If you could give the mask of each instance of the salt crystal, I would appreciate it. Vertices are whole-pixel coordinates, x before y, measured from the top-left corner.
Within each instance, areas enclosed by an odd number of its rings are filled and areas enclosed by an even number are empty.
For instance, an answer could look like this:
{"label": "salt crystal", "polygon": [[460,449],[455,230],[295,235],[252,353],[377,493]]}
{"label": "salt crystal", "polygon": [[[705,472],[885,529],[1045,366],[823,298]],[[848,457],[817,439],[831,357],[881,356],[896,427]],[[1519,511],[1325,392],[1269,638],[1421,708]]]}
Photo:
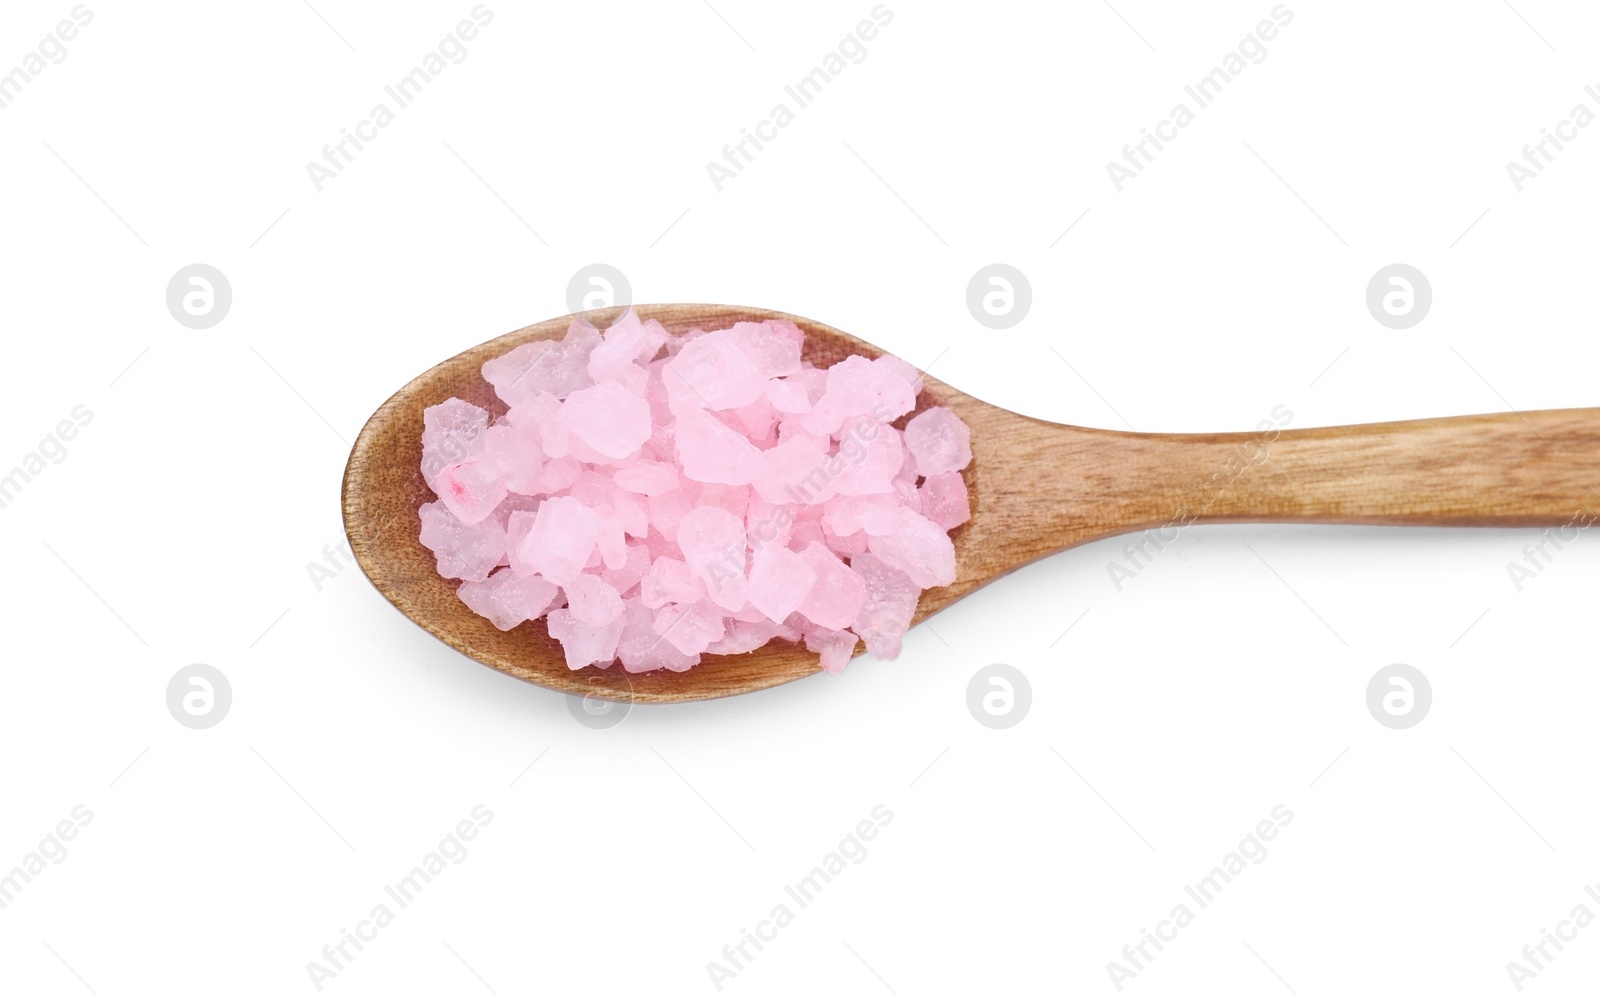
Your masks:
{"label": "salt crystal", "polygon": [[539,617],[547,610],[560,591],[555,585],[536,577],[521,577],[508,569],[500,569],[481,582],[464,581],[457,590],[457,596],[475,612],[487,618],[500,630],[507,631],[519,624]]}
{"label": "salt crystal", "polygon": [[641,600],[649,608],[656,609],[667,603],[678,603],[691,602],[704,598],[706,591],[704,581],[694,573],[685,561],[668,556],[660,556],[653,561],[641,583]]}
{"label": "salt crystal", "polygon": [[794,379],[773,379],[768,382],[766,390],[766,398],[775,410],[782,413],[807,413],[811,408],[811,403],[803,383]]}
{"label": "salt crystal", "polygon": [[687,411],[679,418],[676,442],[683,475],[695,481],[734,484],[746,484],[755,479],[762,470],[762,453],[745,437],[711,412],[701,409]]}
{"label": "salt crystal", "polygon": [[593,574],[581,573],[561,587],[567,599],[567,605],[574,619],[586,625],[602,627],[621,617],[623,610],[622,598],[615,588]]}
{"label": "salt crystal", "polygon": [[482,376],[493,385],[498,397],[511,408],[532,400],[538,393],[549,393],[560,399],[593,383],[587,368],[590,355],[602,340],[599,332],[585,322],[574,319],[561,343],[549,340],[525,344],[498,358],[490,360],[482,366]]}
{"label": "salt crystal", "polygon": [[618,469],[613,477],[619,485],[630,491],[648,496],[657,496],[676,488],[680,482],[676,468],[670,463],[646,460],[641,460],[635,463]]}
{"label": "salt crystal", "polygon": [[906,445],[916,462],[918,473],[925,477],[964,469],[971,460],[970,429],[953,413],[945,408],[930,408],[909,421],[905,431]]}
{"label": "salt crystal", "polygon": [[509,493],[531,495],[538,492],[543,455],[536,438],[507,423],[498,423],[487,429],[484,455],[499,473]]}
{"label": "salt crystal", "polygon": [[584,569],[598,539],[599,519],[595,512],[570,496],[558,496],[540,504],[534,524],[518,549],[519,556],[545,578],[559,585],[565,585]]}
{"label": "salt crystal", "polygon": [[866,494],[887,493],[893,490],[892,481],[901,468],[905,455],[898,431],[869,417],[856,415],[843,424],[837,457],[844,465],[833,477],[833,489],[840,494]]}
{"label": "salt crystal", "polygon": [[643,538],[647,536],[649,524],[646,499],[618,487],[612,494],[610,503],[617,518],[626,534],[634,538]]}
{"label": "salt crystal", "polygon": [[651,416],[648,404],[641,395],[634,393],[615,381],[608,380],[572,393],[564,402],[561,417],[563,426],[589,446],[608,458],[620,460],[637,453],[651,433]]}
{"label": "salt crystal", "polygon": [[743,486],[713,483],[700,484],[690,482],[684,486],[688,494],[699,507],[718,507],[742,519],[747,511],[750,501],[750,488]]}
{"label": "salt crystal", "polygon": [[707,647],[706,654],[727,655],[748,653],[774,639],[796,640],[798,633],[792,628],[763,618],[758,621],[728,620],[725,626],[725,634],[722,639]]}
{"label": "salt crystal", "polygon": [[444,577],[476,581],[484,581],[506,556],[506,530],[496,518],[490,517],[473,525],[465,525],[441,501],[420,506],[420,542],[434,553],[438,572]]}
{"label": "salt crystal", "polygon": [[880,366],[897,374],[911,386],[913,397],[920,394],[923,387],[924,377],[912,364],[895,356],[886,354],[873,360],[874,364]]}
{"label": "salt crystal", "polygon": [[869,552],[854,557],[850,567],[864,582],[865,597],[859,616],[850,628],[861,637],[869,652],[876,658],[885,660],[896,658],[901,651],[903,634],[908,630],[921,591],[917,584],[904,573]]}
{"label": "salt crystal", "polygon": [[627,536],[623,524],[610,505],[604,505],[596,510],[598,525],[596,537],[596,546],[601,561],[607,569],[621,569],[627,564]]}
{"label": "salt crystal", "polygon": [[638,587],[651,566],[651,553],[645,545],[631,544],[627,548],[626,561],[622,567],[615,569],[606,569],[601,575],[601,579],[612,586],[619,594],[626,596]]}
{"label": "salt crystal", "polygon": [[805,643],[807,650],[819,653],[819,665],[828,672],[839,673],[850,659],[859,640],[854,633],[823,630],[806,634]]}
{"label": "salt crystal", "polygon": [[801,339],[797,339],[790,331],[798,333],[799,329],[789,322],[768,321],[759,323],[749,322],[737,322],[727,332],[731,339],[754,363],[761,377],[768,378],[785,376],[801,371]]}
{"label": "salt crystal", "polygon": [[902,571],[923,588],[947,585],[954,581],[956,573],[954,547],[946,531],[937,524],[908,508],[898,509],[899,527],[891,534],[870,537],[869,550],[888,564]]}
{"label": "salt crystal", "polygon": [[899,504],[916,508],[920,507],[921,499],[918,495],[917,483],[920,478],[916,471],[914,459],[906,458],[902,461],[901,470],[891,479],[891,491],[896,497]]}
{"label": "salt crystal", "polygon": [[602,342],[590,352],[587,368],[590,376],[596,383],[614,380],[630,386],[637,384],[642,387],[647,375],[641,363],[647,363],[659,350],[665,339],[665,333],[658,321],[641,322],[633,310],[629,310],[605,331]]}
{"label": "salt crystal", "polygon": [[775,504],[792,503],[810,504],[825,501],[834,495],[833,478],[828,469],[828,439],[801,431],[760,454],[761,468],[753,479],[755,489],[762,499]]}
{"label": "salt crystal", "polygon": [[589,508],[597,508],[610,502],[617,488],[613,478],[594,469],[586,469],[581,470],[568,489],[568,494]]}
{"label": "salt crystal", "polygon": [[576,480],[583,470],[582,464],[575,458],[570,456],[563,456],[559,458],[553,458],[542,467],[540,480],[536,492],[540,494],[558,494],[568,489]]}
{"label": "salt crystal", "polygon": [[537,516],[536,509],[532,511],[523,510],[513,511],[508,515],[505,529],[507,562],[512,572],[521,577],[535,577],[538,569],[521,558],[520,551],[523,542],[532,528]]}
{"label": "salt crystal", "polygon": [[749,542],[753,549],[767,544],[789,545],[796,516],[788,506],[770,504],[757,498],[750,502],[746,514],[746,529]]}
{"label": "salt crystal", "polygon": [[678,527],[678,543],[692,572],[704,582],[711,601],[730,610],[736,610],[746,603],[745,576],[747,536],[742,521],[727,511],[717,507],[696,507],[684,516]]}
{"label": "salt crystal", "polygon": [[837,535],[850,535],[863,530],[870,535],[887,535],[893,533],[898,525],[897,509],[901,505],[893,493],[867,495],[842,496],[827,504],[823,517],[824,524]]}
{"label": "salt crystal", "polygon": [[800,382],[806,388],[808,399],[814,408],[826,394],[827,380],[827,370],[823,368],[818,368],[806,363],[802,363],[802,370],[788,379]]}
{"label": "salt crystal", "polygon": [[969,497],[963,478],[958,471],[929,476],[917,490],[919,512],[946,530],[954,529],[969,520],[971,515]]}
{"label": "salt crystal", "polygon": [[650,524],[654,530],[670,542],[675,543],[677,539],[677,531],[682,518],[693,506],[685,492],[679,488],[663,494],[649,497],[647,503],[647,508]]}
{"label": "salt crystal", "polygon": [[529,398],[521,405],[510,408],[503,419],[539,442],[542,453],[548,458],[557,459],[569,454],[570,436],[561,422],[562,401],[552,394],[540,392]]}
{"label": "salt crystal", "polygon": [[[916,405],[916,396],[920,389],[920,378],[906,375],[908,364],[894,356],[881,356],[872,361],[870,370],[862,372],[859,383],[849,382],[852,388],[860,389],[865,396],[855,407],[885,422],[894,420],[913,410]],[[834,366],[829,368],[831,382]]]}
{"label": "salt crystal", "polygon": [[869,537],[863,530],[847,535],[837,535],[823,523],[823,541],[830,550],[847,559],[869,550]]}
{"label": "salt crystal", "polygon": [[562,608],[550,612],[548,616],[548,628],[550,635],[562,644],[568,669],[577,670],[587,665],[603,661],[608,664],[616,658],[617,648],[624,625],[624,619],[620,616],[605,626],[591,626],[579,621],[570,609]]}
{"label": "salt crystal", "polygon": [[423,414],[424,430],[422,438],[423,454],[423,477],[431,484],[436,475],[445,468],[482,453],[485,447],[485,436],[488,429],[488,412],[463,400],[451,398],[442,403],[425,409]]}
{"label": "salt crystal", "polygon": [[752,403],[729,412],[737,428],[741,429],[746,438],[760,447],[767,445],[773,434],[777,421],[777,413],[764,394]]}
{"label": "salt crystal", "polygon": [[500,472],[487,456],[477,456],[445,468],[434,481],[434,488],[446,507],[450,509],[463,524],[473,525],[487,518],[507,495],[507,488]]}
{"label": "salt crystal", "polygon": [[816,576],[815,582],[798,608],[801,614],[816,624],[830,629],[841,630],[853,626],[861,612],[866,596],[866,585],[863,576],[844,563],[821,543],[813,541],[800,551],[800,555]]}
{"label": "salt crystal", "polygon": [[624,628],[620,637],[617,652],[625,670],[630,673],[639,673],[663,668],[675,672],[683,672],[700,662],[700,655],[682,653],[670,642],[657,633],[654,628],[655,612],[647,607],[639,599],[629,599],[626,603]]}
{"label": "salt crystal", "polygon": [[915,393],[898,368],[889,364],[881,364],[861,356],[850,356],[828,368],[826,378],[826,392],[810,414],[802,416],[802,423],[811,431],[830,434],[838,430],[844,419],[854,416],[868,416],[880,422],[891,422],[915,407]]}
{"label": "salt crystal", "polygon": [[747,405],[764,394],[767,380],[752,357],[731,338],[715,333],[688,342],[664,369],[663,379],[674,409],[680,412],[697,407],[718,411]]}
{"label": "salt crystal", "polygon": [[802,516],[797,516],[790,530],[790,535],[787,543],[791,548],[802,549],[813,543],[825,545],[827,534],[819,518],[813,519]]}
{"label": "salt crystal", "polygon": [[653,626],[656,633],[685,655],[696,655],[705,651],[712,643],[721,639],[724,632],[722,613],[708,601],[701,600],[688,604],[668,604],[657,612]]}
{"label": "salt crystal", "polygon": [[799,554],[780,545],[766,544],[757,549],[752,556],[747,585],[747,595],[749,602],[773,622],[783,622],[797,609],[815,584],[817,577],[815,572]]}

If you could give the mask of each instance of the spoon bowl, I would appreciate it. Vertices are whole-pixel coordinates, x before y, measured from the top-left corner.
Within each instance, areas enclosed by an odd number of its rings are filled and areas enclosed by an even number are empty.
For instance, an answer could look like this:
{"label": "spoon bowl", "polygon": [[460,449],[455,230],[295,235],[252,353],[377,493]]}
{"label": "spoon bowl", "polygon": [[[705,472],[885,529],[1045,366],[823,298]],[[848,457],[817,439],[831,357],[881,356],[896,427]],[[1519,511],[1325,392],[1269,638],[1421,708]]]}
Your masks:
{"label": "spoon bowl", "polygon": [[[1291,431],[1283,408],[1246,433],[1164,434],[1105,431],[1044,422],[995,407],[925,375],[915,414],[931,406],[948,407],[971,428],[972,462],[963,473],[973,516],[952,533],[958,573],[952,584],[923,591],[912,624],[918,623],[993,580],[1033,560],[1099,538],[1149,529],[1134,547],[1134,556],[1196,522],[1317,521],[1328,523],[1585,527],[1600,515],[1600,409],[1528,412]],[[616,700],[671,702],[712,699],[768,688],[820,672],[814,653],[778,640],[745,655],[708,655],[689,671],[628,674],[621,667],[569,669],[543,618],[502,633],[455,596],[460,582],[439,576],[433,554],[420,543],[418,509],[435,498],[420,472],[423,410],[456,396],[499,416],[507,409],[480,374],[482,364],[528,342],[563,337],[571,314],[509,333],[442,362],[402,387],[370,417],[353,446],[343,480],[343,516],[352,553],[372,583],[402,613],[448,646],[501,672],[566,693]],[[814,320],[759,308],[708,304],[634,305],[641,320],[657,319],[670,334],[727,327],[738,321],[790,320],[806,334],[803,358],[822,368],[855,354],[876,358],[883,350]],[[607,308],[575,315],[605,329],[625,309]]]}

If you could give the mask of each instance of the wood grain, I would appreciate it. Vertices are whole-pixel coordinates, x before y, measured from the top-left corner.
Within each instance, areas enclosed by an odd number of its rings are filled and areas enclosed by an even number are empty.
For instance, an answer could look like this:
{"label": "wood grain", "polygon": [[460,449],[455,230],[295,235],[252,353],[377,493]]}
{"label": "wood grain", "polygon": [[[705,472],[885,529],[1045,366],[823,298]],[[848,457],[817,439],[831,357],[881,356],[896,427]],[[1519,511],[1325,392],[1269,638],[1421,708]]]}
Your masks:
{"label": "wood grain", "polygon": [[[1600,514],[1600,409],[1511,413],[1331,428],[1283,429],[1284,417],[1270,418],[1252,431],[1227,434],[1156,434],[1113,432],[1043,422],[994,407],[927,377],[918,408],[948,406],[972,428],[973,462],[965,472],[973,519],[954,532],[958,576],[954,584],[924,592],[915,618],[918,622],[995,579],[1042,556],[1106,536],[1155,528],[1157,537],[1196,522],[1315,522],[1403,525],[1548,526]],[[434,499],[419,470],[422,411],[455,395],[499,415],[506,409],[478,373],[482,363],[523,343],[565,335],[569,315],[510,333],[444,361],[402,388],[373,414],[354,444],[343,481],[343,517],[353,553],[374,586],[405,615],[455,650],[512,676],[569,693],[651,702],[711,699],[775,686],[819,671],[813,654],[781,641],[741,656],[712,656],[686,673],[625,674],[620,668],[568,670],[542,619],[501,633],[454,596],[459,582],[438,576],[432,554],[418,542],[418,508]],[[720,305],[636,305],[641,318],[659,320],[673,334],[771,318],[791,319],[807,334],[806,359],[825,367],[851,354],[878,356],[882,350],[810,319],[756,308]],[[584,315],[602,329],[620,312],[610,308]]]}

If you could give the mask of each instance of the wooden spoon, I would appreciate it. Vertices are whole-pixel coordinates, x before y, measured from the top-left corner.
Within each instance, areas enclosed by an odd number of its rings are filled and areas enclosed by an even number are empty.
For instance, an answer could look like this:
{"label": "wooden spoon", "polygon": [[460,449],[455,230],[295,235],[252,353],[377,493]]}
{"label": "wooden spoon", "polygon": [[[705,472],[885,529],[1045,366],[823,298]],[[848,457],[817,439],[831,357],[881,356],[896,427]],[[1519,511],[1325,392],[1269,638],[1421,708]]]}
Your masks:
{"label": "wooden spoon", "polygon": [[[1272,421],[1235,434],[1155,434],[1106,431],[1044,422],[991,406],[928,377],[917,410],[942,404],[970,425],[973,461],[964,474],[971,500],[972,519],[953,533],[958,577],[952,585],[923,592],[914,620],[922,621],[989,582],[1031,561],[1097,538],[1199,522],[1317,522],[1359,524],[1478,526],[1582,526],[1600,514],[1600,409],[1525,412],[1283,431]],[[480,375],[481,364],[524,343],[564,336],[570,315],[512,332],[440,363],[403,387],[371,416],[354,445],[342,483],[345,526],[354,555],[375,587],[409,618],[449,646],[504,673],[567,693],[652,702],[698,701],[768,688],[819,672],[813,653],[780,640],[743,656],[711,656],[686,673],[626,674],[619,665],[570,671],[542,619],[501,633],[454,595],[459,582],[439,577],[432,553],[419,543],[418,507],[435,499],[419,471],[423,410],[454,395],[499,415],[506,409]],[[854,353],[876,358],[883,350],[813,320],[758,308],[702,304],[636,305],[641,319],[655,318],[674,334],[772,318],[793,320],[806,334],[805,358],[824,368]],[[582,315],[602,330],[622,311],[613,307]]]}

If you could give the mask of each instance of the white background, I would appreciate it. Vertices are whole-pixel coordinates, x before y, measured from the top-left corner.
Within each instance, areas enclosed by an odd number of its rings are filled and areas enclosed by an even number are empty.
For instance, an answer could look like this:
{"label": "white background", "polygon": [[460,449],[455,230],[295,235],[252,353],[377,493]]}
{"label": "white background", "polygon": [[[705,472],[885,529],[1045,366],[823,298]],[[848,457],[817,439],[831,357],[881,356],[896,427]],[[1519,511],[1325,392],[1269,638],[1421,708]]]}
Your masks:
{"label": "white background", "polygon": [[[0,379],[0,473],[21,460],[78,403],[94,421],[0,516],[5,611],[0,872],[16,864],[77,804],[95,819],[0,915],[0,988],[59,991],[312,991],[306,969],[479,803],[494,822],[324,990],[715,990],[706,969],[880,803],[894,820],[724,991],[1115,990],[1106,969],[1279,803],[1294,822],[1126,988],[1139,991],[1514,991],[1505,966],[1600,884],[1593,784],[1598,540],[1585,534],[1518,593],[1505,570],[1536,532],[1315,527],[1196,527],[1119,593],[1104,569],[1120,543],[1084,546],[1017,572],[910,634],[902,657],[720,703],[636,708],[612,730],[580,726],[561,695],[509,679],[447,650],[396,613],[353,567],[315,587],[307,569],[342,539],[337,490],[348,447],[371,410],[420,370],[484,339],[564,312],[571,274],[599,260],[628,274],[637,300],[745,303],[805,314],[877,343],[985,401],[1086,427],[1246,431],[1281,402],[1300,426],[1594,404],[1597,126],[1586,130],[1519,194],[1504,169],[1600,82],[1594,9],[1553,0],[1420,4],[1290,2],[1294,22],[1120,194],[1105,170],[1271,11],[1271,2],[890,4],[893,23],[720,194],[705,170],[871,11],[869,1],[490,5],[494,22],[320,194],[305,169],[471,11],[472,3],[279,2],[91,5],[95,20],[0,116],[5,359]],[[1419,666],[1433,683],[1432,712],[1407,732],[1381,727],[1363,702],[1368,678],[1393,661]],[[992,261],[1018,266],[1033,284],[1033,310],[1012,330],[985,329],[965,310],[966,281]],[[1365,309],[1368,278],[1393,261],[1420,267],[1434,287],[1433,311],[1412,330],[1385,329]],[[232,281],[233,310],[210,331],[179,326],[163,303],[168,279],[194,261],[217,266]],[[228,675],[233,710],[205,732],[181,727],[164,705],[173,672],[201,661]],[[983,728],[964,704],[971,675],[997,661],[1026,672],[1034,704],[1015,729]],[[72,5],[28,1],[0,10],[0,71],[19,63]],[[1538,992],[1590,990],[1600,974],[1600,927],[1587,928],[1538,977]],[[1040,487],[1074,486],[1040,465]]]}

